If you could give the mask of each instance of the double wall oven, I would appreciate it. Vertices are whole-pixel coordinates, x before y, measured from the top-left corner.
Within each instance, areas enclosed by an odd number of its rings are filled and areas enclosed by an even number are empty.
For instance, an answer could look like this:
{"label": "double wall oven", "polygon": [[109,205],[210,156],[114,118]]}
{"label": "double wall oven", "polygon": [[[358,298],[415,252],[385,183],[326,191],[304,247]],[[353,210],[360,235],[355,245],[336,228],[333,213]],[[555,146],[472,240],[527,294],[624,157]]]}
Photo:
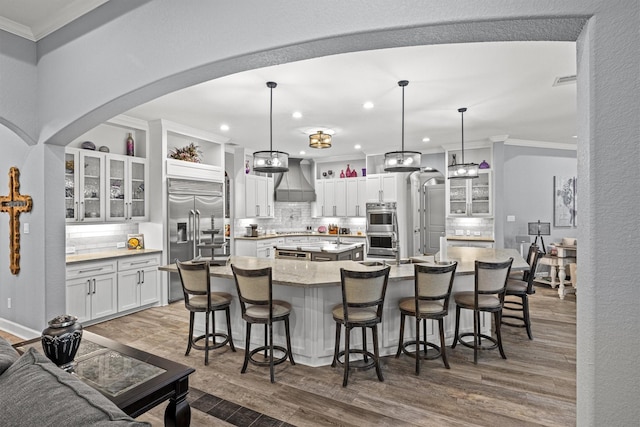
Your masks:
{"label": "double wall oven", "polygon": [[372,202],[366,204],[367,232],[367,256],[372,257],[395,258],[398,250],[398,236],[397,213],[396,202]]}

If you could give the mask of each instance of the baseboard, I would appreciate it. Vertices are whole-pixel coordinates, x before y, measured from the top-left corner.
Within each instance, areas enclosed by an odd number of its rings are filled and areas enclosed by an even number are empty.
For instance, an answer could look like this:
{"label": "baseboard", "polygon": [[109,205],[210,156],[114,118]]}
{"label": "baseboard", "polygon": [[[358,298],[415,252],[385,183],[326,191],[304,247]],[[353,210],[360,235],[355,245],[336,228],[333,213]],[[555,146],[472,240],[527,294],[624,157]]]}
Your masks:
{"label": "baseboard", "polygon": [[36,338],[41,336],[41,332],[33,330],[24,326],[8,320],[0,318],[0,329],[25,340],[30,339]]}

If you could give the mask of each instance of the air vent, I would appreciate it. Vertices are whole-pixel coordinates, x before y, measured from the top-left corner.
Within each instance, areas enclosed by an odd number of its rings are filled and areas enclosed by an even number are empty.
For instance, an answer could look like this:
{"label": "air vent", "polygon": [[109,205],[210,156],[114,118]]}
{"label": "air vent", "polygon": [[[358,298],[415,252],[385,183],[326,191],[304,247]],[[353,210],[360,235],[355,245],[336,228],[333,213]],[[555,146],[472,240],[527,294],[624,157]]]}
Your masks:
{"label": "air vent", "polygon": [[567,75],[569,76],[564,76],[558,77],[554,80],[553,87],[567,84],[574,83],[576,82],[577,76],[575,75]]}

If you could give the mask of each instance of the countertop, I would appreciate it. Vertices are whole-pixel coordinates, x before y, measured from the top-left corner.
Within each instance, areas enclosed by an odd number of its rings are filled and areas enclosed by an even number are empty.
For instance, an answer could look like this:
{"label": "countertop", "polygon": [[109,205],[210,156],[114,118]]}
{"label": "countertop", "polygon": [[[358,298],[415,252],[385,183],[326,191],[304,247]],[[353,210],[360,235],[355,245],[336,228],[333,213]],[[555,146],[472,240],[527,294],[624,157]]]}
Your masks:
{"label": "countertop", "polygon": [[[380,269],[380,266],[367,266],[355,261],[337,261],[321,262],[281,259],[271,259],[231,256],[228,262],[243,268],[252,269],[272,267],[273,284],[301,287],[339,286],[341,282],[340,277],[340,268],[364,271]],[[475,260],[492,261],[504,261],[510,257],[514,258],[512,270],[527,270],[529,267],[518,251],[511,249],[497,249],[462,247],[448,248],[448,259],[459,261],[455,275],[467,275],[475,273]],[[390,282],[414,279],[414,265],[409,263],[397,266],[392,263],[389,278]],[[211,276],[229,279],[233,279],[231,267],[227,266],[210,266]],[[432,256],[415,256],[412,260],[429,264],[434,261]],[[175,264],[158,267],[160,271],[177,272]]]}
{"label": "countertop", "polygon": [[448,235],[450,236],[446,236],[447,240],[460,241],[466,241],[487,242],[495,242],[494,238],[492,237],[480,236],[464,236]]}
{"label": "countertop", "polygon": [[362,243],[343,243],[339,244],[316,242],[309,242],[311,243],[299,244],[284,244],[275,246],[276,249],[292,251],[311,252],[340,253],[346,252],[365,245]]}
{"label": "countertop", "polygon": [[259,240],[275,238],[284,237],[303,237],[307,236],[312,237],[324,237],[329,239],[333,239],[339,237],[349,237],[364,238],[367,236],[363,233],[359,235],[355,233],[347,234],[336,234],[322,233],[312,232],[310,233],[302,233],[280,234],[268,234],[256,237],[249,237],[241,235],[238,235],[234,237],[237,240]]}
{"label": "countertop", "polygon": [[111,250],[96,252],[77,254],[70,254],[66,256],[66,265],[80,262],[91,261],[95,261],[107,259],[139,255],[161,253],[163,250],[155,249],[138,249],[134,250],[124,249],[115,249]]}

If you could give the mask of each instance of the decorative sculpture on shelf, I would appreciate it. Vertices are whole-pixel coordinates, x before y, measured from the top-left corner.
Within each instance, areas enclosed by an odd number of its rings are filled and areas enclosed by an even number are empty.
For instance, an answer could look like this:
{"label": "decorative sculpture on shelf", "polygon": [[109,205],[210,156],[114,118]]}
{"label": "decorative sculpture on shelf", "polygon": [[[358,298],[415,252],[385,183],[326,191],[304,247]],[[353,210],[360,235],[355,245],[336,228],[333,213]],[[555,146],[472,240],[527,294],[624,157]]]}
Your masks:
{"label": "decorative sculpture on shelf", "polygon": [[30,212],[32,208],[32,197],[20,194],[19,189],[20,185],[19,180],[20,171],[15,167],[11,167],[9,173],[9,194],[6,196],[0,196],[0,212],[5,212],[9,214],[10,251],[10,269],[12,274],[17,275],[20,270],[20,228],[19,215],[23,212]]}

